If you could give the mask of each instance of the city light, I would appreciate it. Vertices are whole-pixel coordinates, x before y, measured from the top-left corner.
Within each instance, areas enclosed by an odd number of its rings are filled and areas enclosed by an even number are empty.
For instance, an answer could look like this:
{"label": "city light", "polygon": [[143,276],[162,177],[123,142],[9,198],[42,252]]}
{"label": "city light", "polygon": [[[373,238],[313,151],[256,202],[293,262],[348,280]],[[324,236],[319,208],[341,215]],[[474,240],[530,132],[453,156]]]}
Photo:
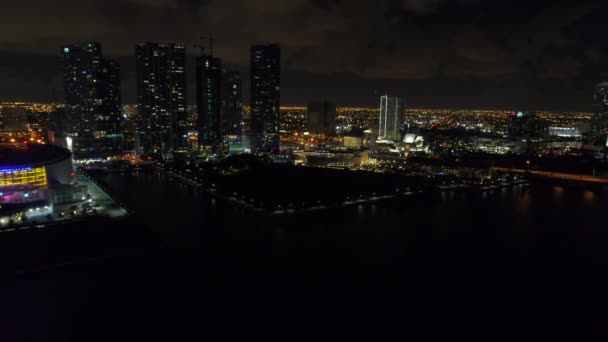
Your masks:
{"label": "city light", "polygon": [[[302,325],[291,332],[311,330],[314,337],[333,336],[316,328],[315,319],[328,322],[344,341],[384,313],[400,334],[421,335],[428,340],[456,340],[462,335],[483,336],[488,340],[562,339],[576,341],[605,340],[608,239],[605,224],[608,195],[608,51],[605,0],[527,2],[451,0],[301,1],[193,1],[179,0],[79,1],[8,1],[2,8],[0,135],[0,278],[5,341],[77,340],[130,338],[134,340],[195,340],[234,329],[250,338],[259,334],[248,325],[272,332],[287,321]],[[370,327],[378,335],[389,329]]]}

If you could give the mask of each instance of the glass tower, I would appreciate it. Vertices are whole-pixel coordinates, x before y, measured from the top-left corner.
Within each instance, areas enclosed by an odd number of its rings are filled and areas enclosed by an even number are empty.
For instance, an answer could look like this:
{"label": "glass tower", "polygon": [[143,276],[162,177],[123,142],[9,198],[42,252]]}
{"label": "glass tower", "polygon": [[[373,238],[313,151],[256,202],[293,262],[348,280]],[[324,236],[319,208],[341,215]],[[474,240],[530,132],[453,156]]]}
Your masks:
{"label": "glass tower", "polygon": [[197,85],[197,98],[199,141],[199,147],[209,147],[215,151],[217,147],[222,141],[221,128],[221,80],[222,76],[221,61],[219,58],[215,58],[209,55],[204,55],[196,59],[196,63],[197,73],[196,83]]}
{"label": "glass tower", "polygon": [[136,148],[137,153],[142,156],[151,156],[167,159],[171,159],[171,153],[175,150],[186,147],[187,131],[186,101],[185,88],[185,48],[174,44],[165,45],[147,42],[136,46],[137,95],[138,109]]}
{"label": "glass tower", "polygon": [[123,149],[123,142],[122,129],[124,120],[121,111],[120,67],[117,61],[103,59],[99,71],[98,90],[102,100],[101,107],[99,125],[98,139],[103,139],[101,147],[109,154],[113,154],[120,153]]}
{"label": "glass tower", "polygon": [[594,87],[593,100],[593,111],[594,113],[592,123],[593,128],[591,133],[596,137],[608,133],[608,81],[605,81],[598,84]]}
{"label": "glass tower", "polygon": [[184,47],[174,44],[169,44],[167,49],[169,80],[169,106],[172,118],[173,128],[173,145],[175,150],[185,150],[188,146],[187,138],[188,130],[187,104],[186,102],[186,75],[185,71],[186,61],[186,52]]}
{"label": "glass tower", "polygon": [[242,103],[242,81],[241,74],[237,71],[224,70],[222,84],[222,129],[223,135],[233,135],[238,136],[242,135],[242,122],[243,118]]}
{"label": "glass tower", "polygon": [[270,44],[268,45],[255,45],[251,47],[250,56],[251,90],[251,145],[252,151],[277,153],[279,149],[279,123],[280,101],[280,47],[276,44]]}
{"label": "glass tower", "polygon": [[67,118],[67,134],[73,137],[73,152],[76,158],[93,157],[102,157],[120,152],[121,148],[120,135],[121,124],[120,101],[120,70],[117,62],[102,59],[101,44],[89,42],[69,45],[62,48],[64,72],[65,113]]}

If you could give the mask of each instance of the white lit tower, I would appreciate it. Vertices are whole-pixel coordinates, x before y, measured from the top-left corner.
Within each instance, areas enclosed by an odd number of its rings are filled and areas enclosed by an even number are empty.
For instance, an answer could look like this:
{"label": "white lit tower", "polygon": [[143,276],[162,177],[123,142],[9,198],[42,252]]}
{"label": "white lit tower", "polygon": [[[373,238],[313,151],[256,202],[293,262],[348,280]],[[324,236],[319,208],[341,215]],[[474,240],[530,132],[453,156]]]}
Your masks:
{"label": "white lit tower", "polygon": [[380,107],[379,130],[379,138],[387,140],[397,141],[401,140],[401,136],[400,129],[405,119],[405,98],[396,97],[392,97],[385,95],[381,96]]}

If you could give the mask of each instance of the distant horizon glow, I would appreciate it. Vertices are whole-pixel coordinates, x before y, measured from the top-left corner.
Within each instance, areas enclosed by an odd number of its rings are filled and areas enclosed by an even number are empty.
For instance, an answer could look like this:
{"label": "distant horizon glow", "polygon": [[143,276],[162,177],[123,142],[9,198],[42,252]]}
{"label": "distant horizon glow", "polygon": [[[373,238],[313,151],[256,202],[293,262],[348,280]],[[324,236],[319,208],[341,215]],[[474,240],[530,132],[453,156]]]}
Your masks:
{"label": "distant horizon glow", "polygon": [[[470,107],[466,108],[454,107],[415,107],[407,108],[408,116],[410,111],[414,112],[435,111],[468,111],[491,112],[496,112],[513,113],[513,109],[507,108],[496,108]],[[63,107],[65,104],[58,102],[35,102],[13,101],[0,101],[0,107],[29,106],[46,106]],[[585,111],[577,110],[560,110],[538,109],[526,109],[525,111],[557,113],[576,113],[592,115],[594,113],[589,110]],[[374,110],[379,111],[378,106],[359,106],[344,105],[335,107],[340,110]],[[281,111],[297,110],[307,110],[307,105],[301,104],[299,105],[282,105],[280,108]],[[121,105],[122,108],[136,109],[138,105],[130,103]],[[250,106],[248,105],[242,105],[245,111],[249,110]],[[191,104],[187,108],[195,108],[197,105]]]}

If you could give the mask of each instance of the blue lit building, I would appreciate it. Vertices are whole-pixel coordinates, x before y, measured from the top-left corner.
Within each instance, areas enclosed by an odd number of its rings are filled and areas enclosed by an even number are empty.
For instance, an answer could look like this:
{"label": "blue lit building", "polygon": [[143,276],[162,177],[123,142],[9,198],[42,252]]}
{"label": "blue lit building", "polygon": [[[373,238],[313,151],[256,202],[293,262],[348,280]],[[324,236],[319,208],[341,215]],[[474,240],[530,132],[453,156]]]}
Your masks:
{"label": "blue lit building", "polygon": [[50,144],[18,144],[14,143],[0,144],[0,154],[5,158],[0,158],[0,228],[8,225],[11,220],[16,222],[24,218],[33,219],[39,216],[45,216],[52,213],[54,205],[65,204],[70,201],[62,199],[66,196],[77,196],[75,202],[83,200],[83,191],[86,195],[86,186],[83,190],[82,186],[69,186],[74,176],[71,154],[69,150]]}

